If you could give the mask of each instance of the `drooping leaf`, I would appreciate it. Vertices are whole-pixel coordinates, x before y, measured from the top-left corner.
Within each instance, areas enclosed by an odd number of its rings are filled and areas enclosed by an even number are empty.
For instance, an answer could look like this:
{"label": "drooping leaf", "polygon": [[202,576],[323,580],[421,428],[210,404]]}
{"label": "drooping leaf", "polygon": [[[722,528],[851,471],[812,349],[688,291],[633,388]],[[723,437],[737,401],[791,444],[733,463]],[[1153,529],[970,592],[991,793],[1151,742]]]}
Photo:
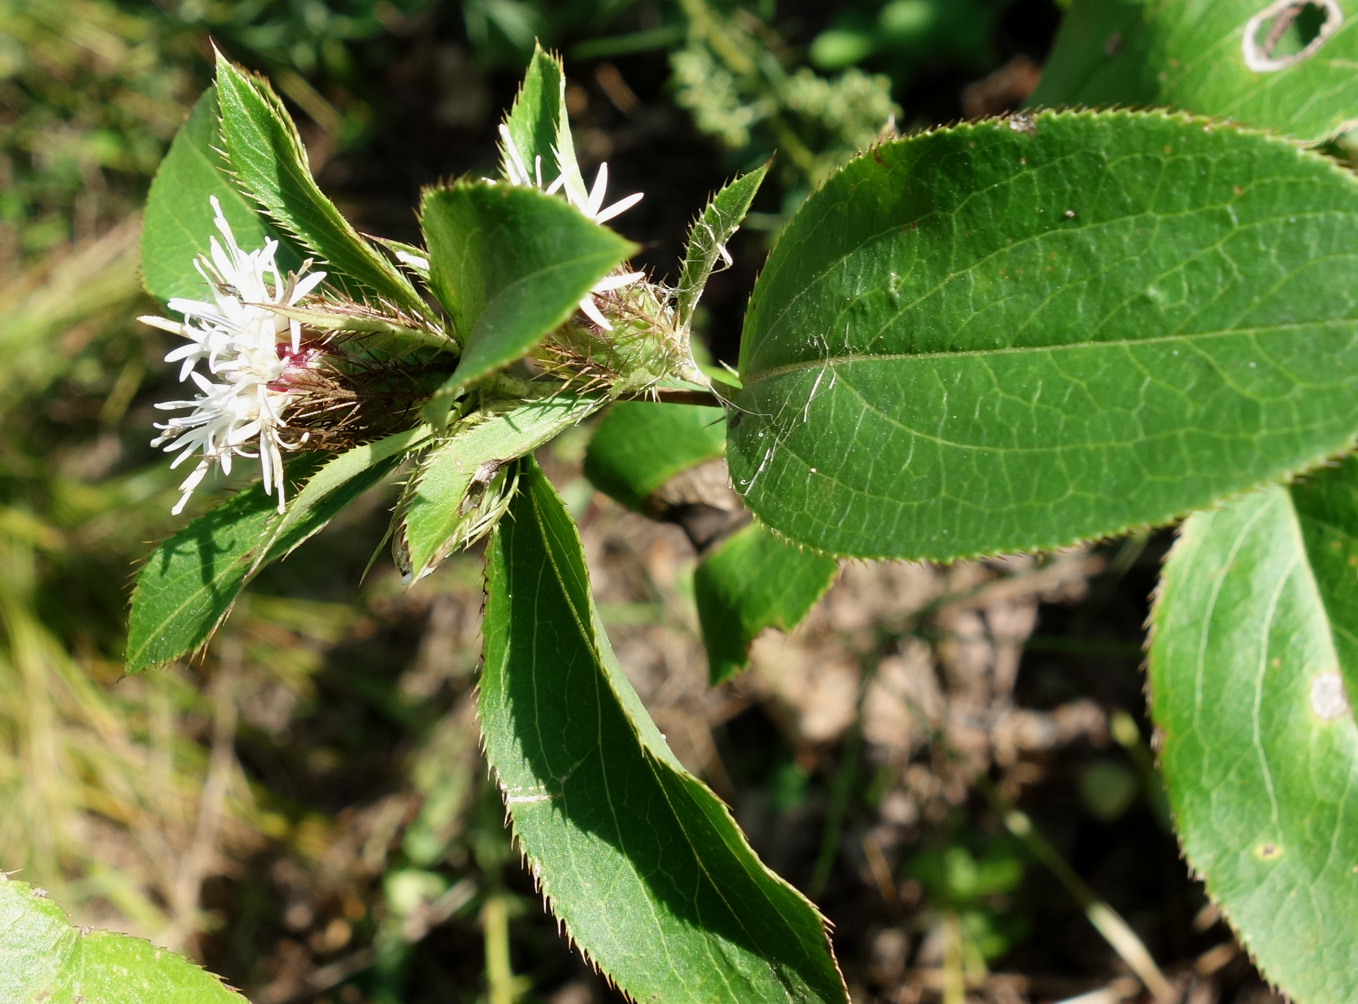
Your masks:
{"label": "drooping leaf", "polygon": [[598,489],[634,511],[644,511],[646,498],[673,476],[699,463],[722,455],[725,448],[724,412],[719,408],[687,406],[640,401],[615,403],[595,429],[584,460],[584,474]]}
{"label": "drooping leaf", "polygon": [[295,270],[303,260],[288,241],[270,227],[257,210],[254,202],[241,193],[229,176],[227,166],[219,151],[223,144],[218,129],[217,89],[210,87],[201,96],[158,169],[147,199],[141,239],[143,281],[148,292],[162,300],[178,297],[204,299],[208,293],[206,282],[194,266],[196,257],[209,251],[209,239],[218,236],[209,197],[215,195],[241,247],[249,251],[263,246],[268,238],[280,239],[277,261],[281,271]]}
{"label": "drooping leaf", "polygon": [[766,628],[777,627],[787,631],[799,624],[829,588],[838,570],[837,561],[802,551],[778,539],[758,524],[750,524],[719,543],[697,566],[694,576],[695,599],[709,662],[709,681],[714,686],[746,669],[751,642]]}
{"label": "drooping leaf", "polygon": [[452,552],[486,531],[496,514],[483,509],[482,496],[496,497],[499,493],[493,490],[492,479],[503,477],[511,463],[587,417],[603,404],[599,399],[562,395],[551,399],[503,404],[478,412],[452,428],[447,438],[431,454],[411,481],[411,487],[395,532],[413,580],[422,577]]}
{"label": "drooping leaf", "polygon": [[0,1000],[8,1004],[197,1004],[246,1004],[245,999],[224,985],[220,979],[181,956],[138,938],[109,931],[72,927],[62,909],[31,885],[8,878],[0,871]]}
{"label": "drooping leaf", "polygon": [[[263,566],[284,556],[322,528],[360,494],[380,481],[396,462],[394,456],[358,471],[325,492],[295,498],[291,504],[301,514],[294,521],[278,514],[276,498],[265,495],[260,484],[252,486],[197,519],[159,545],[140,572],[132,598],[125,671],[131,673],[161,665],[190,652],[205,642],[228,613],[244,584]],[[284,475],[290,482],[327,475],[317,455],[307,455],[289,464]],[[274,536],[273,526],[286,522],[284,531]],[[330,463],[345,462],[347,452]]]}
{"label": "drooping leaf", "polygon": [[525,355],[551,329],[567,321],[591,287],[637,248],[610,230],[587,219],[565,201],[530,188],[474,181],[428,192],[421,205],[421,223],[429,250],[432,287],[453,321],[465,353],[444,390],[449,393]]}
{"label": "drooping leaf", "polygon": [[768,170],[768,163],[735,179],[717,193],[691,229],[675,297],[675,325],[681,331],[687,330],[698,302],[718,259],[729,258],[725,246],[744,218]]}
{"label": "drooping leaf", "polygon": [[559,498],[534,464],[526,461],[520,490],[488,547],[485,662],[478,694],[486,755],[497,773],[516,834],[548,901],[578,947],[632,999],[659,1002],[847,1001],[815,907],[759,863],[723,804],[679,765],[617,665],[594,609],[578,534]]}
{"label": "drooping leaf", "polygon": [[1249,0],[1187,0],[1169,4],[1154,0],[1074,0],[1067,12],[1032,103],[1041,105],[1164,106],[1238,121],[1312,140],[1328,138],[1358,120],[1358,78],[1351,69],[1358,58],[1358,23],[1333,0],[1311,4]]}
{"label": "drooping leaf", "polygon": [[[588,196],[576,159],[565,102],[565,74],[560,59],[537,45],[519,92],[505,124],[526,172],[536,182],[539,169],[541,173],[541,187],[549,186],[559,178],[578,204]],[[502,149],[502,162],[508,160],[509,152]]]}
{"label": "drooping leaf", "polygon": [[227,153],[240,184],[262,204],[274,220],[324,261],[332,284],[345,288],[355,284],[359,288],[350,290],[359,300],[376,296],[401,309],[424,317],[429,309],[404,275],[383,255],[360,237],[313,181],[301,140],[280,100],[265,80],[251,76],[217,53],[217,86],[221,115],[221,131]]}
{"label": "drooping leaf", "polygon": [[1311,465],[1343,448],[1358,431],[1358,264],[1351,237],[1358,220],[1358,178],[1280,139],[1170,113],[1084,112],[963,125],[883,145],[850,164],[809,199],[785,229],[754,291],[740,354],[744,385],[729,421],[728,456],[734,485],[762,520],[785,536],[823,552],[858,556],[938,559],[1054,547],[1168,519]]}
{"label": "drooping leaf", "polygon": [[1270,487],[1190,518],[1165,568],[1163,586],[1153,614],[1154,633],[1149,662],[1153,716],[1162,737],[1161,764],[1184,852],[1266,975],[1299,1004],[1358,999],[1358,916],[1352,908],[1358,879],[1358,805],[1352,795],[1358,772],[1358,729],[1350,699],[1358,689],[1358,461],[1352,458],[1297,485]]}

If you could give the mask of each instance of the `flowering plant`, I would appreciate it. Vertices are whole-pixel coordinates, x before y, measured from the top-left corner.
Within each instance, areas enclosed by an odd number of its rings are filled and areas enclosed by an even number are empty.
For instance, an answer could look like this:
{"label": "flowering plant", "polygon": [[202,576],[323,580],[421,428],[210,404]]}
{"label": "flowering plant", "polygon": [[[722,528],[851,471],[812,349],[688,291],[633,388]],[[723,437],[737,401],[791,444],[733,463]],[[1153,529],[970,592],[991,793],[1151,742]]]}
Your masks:
{"label": "flowering plant", "polygon": [[[1311,149],[1349,121],[1319,98],[1280,120],[1272,103],[1231,105],[1273,133],[1177,111],[1042,111],[883,141],[830,176],[785,225],[750,298],[737,371],[714,381],[695,361],[689,340],[694,307],[763,177],[762,169],[732,181],[697,219],[674,289],[627,267],[633,246],[605,225],[640,196],[606,206],[607,169],[587,189],[571,143],[560,63],[539,51],[501,131],[502,178],[461,180],[426,191],[420,206],[423,248],[360,237],[313,183],[297,133],[268,85],[220,59],[217,80],[177,139],[150,195],[143,248],[147,287],[181,318],[146,320],[187,340],[169,354],[198,396],[170,403],[156,442],[193,467],[174,511],[236,457],[258,458],[263,484],[217,506],[160,546],[141,573],[133,600],[127,666],[134,673],[201,647],[245,584],[404,462],[407,474],[390,533],[397,566],[410,581],[430,573],[450,551],[488,537],[480,724],[516,837],[549,905],[582,951],[635,1000],[842,1001],[847,996],[821,916],[807,898],[760,863],[723,804],[676,760],[618,667],[592,601],[576,528],[531,451],[603,409],[585,465],[595,484],[628,506],[653,513],[656,489],[674,473],[721,456],[755,521],[705,536],[694,588],[715,684],[742,670],[752,637],[768,625],[795,626],[831,582],[838,558],[938,560],[1058,548],[1188,517],[1162,583],[1148,665],[1163,766],[1184,849],[1268,973],[1304,1003],[1358,994],[1358,934],[1351,907],[1358,837],[1351,800],[1358,734],[1347,692],[1358,679],[1352,620],[1358,605],[1358,463],[1346,454],[1358,432],[1358,311],[1350,233],[1358,218],[1358,185],[1350,171]],[[1131,65],[1186,38],[1173,4],[1123,24],[1101,4],[1076,2],[1039,98],[1051,104],[1169,103],[1221,114],[1212,84],[1176,56],[1153,94],[1128,91]],[[1265,71],[1241,58],[1231,74],[1277,73],[1275,93],[1313,93],[1311,55],[1358,44],[1346,25]],[[1126,957],[1157,997],[1173,992],[1144,950]],[[1136,943],[1125,923],[1107,911],[1096,920],[1115,944]],[[1274,48],[1288,26],[1271,21],[1242,44]],[[1082,45],[1097,30],[1118,44]]]}

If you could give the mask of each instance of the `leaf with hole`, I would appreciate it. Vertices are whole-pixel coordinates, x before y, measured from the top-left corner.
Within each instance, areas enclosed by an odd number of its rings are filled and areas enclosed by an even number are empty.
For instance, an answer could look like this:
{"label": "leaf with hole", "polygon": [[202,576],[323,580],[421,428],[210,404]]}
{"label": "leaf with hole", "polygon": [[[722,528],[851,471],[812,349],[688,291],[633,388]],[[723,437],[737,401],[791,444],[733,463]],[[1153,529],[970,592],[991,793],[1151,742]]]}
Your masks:
{"label": "leaf with hole", "polygon": [[1358,770],[1358,728],[1349,696],[1358,692],[1358,459],[1350,458],[1291,487],[1274,486],[1189,518],[1167,563],[1155,610],[1149,664],[1153,717],[1161,737],[1160,760],[1184,852],[1264,972],[1300,1004],[1358,999],[1358,916],[1352,908],[1358,885],[1358,806],[1351,793]]}
{"label": "leaf with hole", "polygon": [[720,408],[687,406],[643,401],[633,401],[614,404],[595,428],[585,455],[584,474],[598,489],[633,511],[645,511],[647,498],[673,476],[702,462],[722,456],[725,448],[724,412]]}
{"label": "leaf with hole", "polygon": [[217,53],[217,87],[221,112],[221,131],[227,153],[240,185],[253,195],[275,221],[291,233],[325,263],[331,285],[347,289],[357,299],[376,299],[418,316],[428,316],[428,307],[407,278],[382,254],[360,236],[314,183],[302,141],[282,104],[267,82],[245,72]]}
{"label": "leaf with hole", "polygon": [[269,226],[257,211],[255,203],[240,192],[229,176],[229,168],[219,152],[222,145],[219,129],[216,87],[209,87],[199,99],[157,171],[148,196],[142,228],[141,245],[143,283],[150,294],[164,301],[174,297],[205,299],[209,294],[206,282],[195,266],[195,258],[209,253],[209,240],[217,234],[209,197],[214,194],[241,247],[250,251],[262,247],[270,237],[281,241],[276,260],[281,271],[295,270],[303,260],[289,241]]}
{"label": "leaf with hole", "polygon": [[1277,138],[1167,112],[1046,113],[1026,119],[968,124],[882,145],[850,164],[812,195],[785,228],[755,288],[746,318],[740,364],[744,384],[728,424],[728,458],[735,487],[760,518],[780,534],[822,552],[852,556],[937,559],[1051,548],[1165,521],[1317,463],[1348,445],[1358,428],[1358,262],[1351,237],[1358,220],[1358,179],[1331,161]]}
{"label": "leaf with hole", "polygon": [[826,940],[822,919],[811,904],[759,862],[723,804],[677,762],[615,661],[592,602],[580,539],[560,499],[533,462],[525,462],[520,490],[488,544],[484,666],[479,688],[479,709],[487,757],[497,774],[518,840],[546,899],[578,947],[632,1000],[745,1004],[752,1001],[844,1002],[848,999]]}
{"label": "leaf with hole", "polygon": [[1166,106],[1267,128],[1308,140],[1328,139],[1358,122],[1358,77],[1352,70],[1358,58],[1358,19],[1347,20],[1338,0],[1186,0],[1172,4],[1145,0],[1074,0],[1065,16],[1032,103],[1037,105]]}
{"label": "leaf with hole", "polygon": [[714,686],[738,674],[748,666],[750,644],[765,628],[776,627],[788,632],[799,624],[829,588],[839,568],[835,560],[808,553],[777,539],[763,527],[753,523],[717,544],[696,568],[694,575],[695,599],[709,663],[709,682]]}
{"label": "leaf with hole", "polygon": [[0,1000],[10,1004],[83,1004],[246,1004],[245,999],[224,985],[220,979],[185,958],[141,939],[110,931],[72,927],[62,909],[34,887],[0,874]]}
{"label": "leaf with hole", "polygon": [[563,200],[530,188],[474,181],[428,192],[422,201],[420,219],[429,250],[432,288],[451,317],[465,351],[461,362],[441,392],[444,396],[526,355],[551,330],[570,318],[592,286],[636,250],[635,246],[608,229],[589,220]]}
{"label": "leaf with hole", "polygon": [[[242,588],[262,566],[285,556],[332,520],[343,508],[386,475],[397,460],[393,456],[354,471],[346,467],[346,476],[323,492],[302,493],[293,499],[288,514],[279,517],[276,501],[256,484],[195,520],[156,547],[139,573],[131,604],[125,672],[134,673],[170,662],[204,644],[228,613]],[[319,454],[311,454],[289,463],[284,476],[290,480],[330,478]],[[345,453],[330,464],[348,464]]]}

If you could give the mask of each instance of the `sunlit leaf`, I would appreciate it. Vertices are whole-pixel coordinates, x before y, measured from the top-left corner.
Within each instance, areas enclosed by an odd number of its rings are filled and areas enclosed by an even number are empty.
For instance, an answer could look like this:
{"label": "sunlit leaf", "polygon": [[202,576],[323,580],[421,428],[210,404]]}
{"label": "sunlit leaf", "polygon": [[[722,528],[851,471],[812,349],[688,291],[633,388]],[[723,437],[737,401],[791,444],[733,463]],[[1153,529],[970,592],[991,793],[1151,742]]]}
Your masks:
{"label": "sunlit leaf", "polygon": [[490,539],[488,558],[484,667],[479,687],[479,708],[487,756],[498,776],[518,840],[554,913],[583,952],[631,999],[662,1002],[843,1002],[848,999],[815,908],[757,860],[723,804],[679,765],[614,660],[592,602],[579,536],[561,500],[531,461],[509,512]]}
{"label": "sunlit leaf", "polygon": [[1328,160],[1275,137],[1168,113],[1084,112],[968,124],[882,145],[852,163],[809,198],[783,232],[755,289],[745,325],[740,366],[745,386],[729,419],[728,456],[734,485],[764,522],[785,536],[823,552],[858,556],[942,559],[1053,547],[1162,522],[1309,466],[1345,447],[1358,431],[1358,179]]}
{"label": "sunlit leaf", "polygon": [[1264,0],[1183,0],[1171,4],[1149,0],[1074,0],[1066,14],[1033,100],[1033,104],[1104,106],[1166,106],[1264,127],[1312,141],[1329,137],[1358,121],[1358,77],[1352,70],[1358,58],[1358,19],[1347,17],[1338,2],[1295,3]]}
{"label": "sunlit leaf", "polygon": [[0,871],[0,1001],[13,1004],[246,1004],[245,999],[224,985],[221,980],[181,956],[138,938],[115,932],[72,927],[62,909],[31,885],[7,878]]}
{"label": "sunlit leaf", "polygon": [[1350,698],[1358,689],[1358,461],[1350,459],[1293,487],[1271,487],[1189,518],[1165,568],[1163,586],[1155,607],[1149,666],[1153,714],[1161,739],[1160,759],[1184,852],[1264,973],[1299,1004],[1318,1004],[1358,998],[1358,916],[1352,908],[1358,881],[1358,806],[1351,794],[1358,772],[1358,730]]}

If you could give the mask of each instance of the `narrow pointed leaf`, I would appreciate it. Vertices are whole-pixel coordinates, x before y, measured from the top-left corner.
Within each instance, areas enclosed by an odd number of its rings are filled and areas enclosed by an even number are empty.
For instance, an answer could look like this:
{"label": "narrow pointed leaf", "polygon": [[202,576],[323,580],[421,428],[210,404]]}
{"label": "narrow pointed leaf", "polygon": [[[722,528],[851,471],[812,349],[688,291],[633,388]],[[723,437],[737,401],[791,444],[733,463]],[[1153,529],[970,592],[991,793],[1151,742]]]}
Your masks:
{"label": "narrow pointed leaf", "polygon": [[1264,973],[1299,1004],[1358,999],[1358,813],[1353,791],[1358,772],[1358,729],[1350,699],[1358,690],[1358,461],[1351,459],[1292,487],[1273,486],[1189,519],[1168,562],[1153,616],[1154,632],[1149,664],[1153,716],[1162,739],[1161,764],[1184,852]]}
{"label": "narrow pointed leaf", "polygon": [[768,163],[735,179],[717,193],[691,229],[675,297],[675,324],[681,331],[687,330],[700,297],[717,262],[726,253],[725,246],[744,218],[768,170]]}
{"label": "narrow pointed leaf", "polygon": [[[564,69],[559,58],[544,51],[539,45],[535,50],[519,92],[505,123],[528,176],[537,183],[540,159],[541,186],[548,186],[564,175],[563,185],[577,202],[583,201],[587,195],[576,159],[565,103],[565,80]],[[502,149],[503,158],[511,156]]]}
{"label": "narrow pointed leaf", "polygon": [[643,511],[647,498],[673,476],[704,461],[722,456],[725,448],[724,413],[721,409],[636,401],[615,403],[595,429],[584,460],[584,473],[598,489],[634,511]]}
{"label": "narrow pointed leaf", "polygon": [[411,481],[412,488],[403,508],[396,532],[404,547],[410,575],[418,580],[453,551],[467,544],[466,530],[485,531],[478,499],[500,470],[586,418],[603,404],[597,398],[561,396],[546,400],[506,404],[484,414],[479,413],[453,427],[448,438],[434,449]]}
{"label": "narrow pointed leaf", "polygon": [[229,176],[227,163],[221,158],[216,87],[210,87],[203,93],[173,141],[153,180],[144,215],[141,239],[143,281],[148,292],[162,301],[175,297],[203,299],[209,295],[207,284],[195,267],[196,256],[209,253],[209,239],[218,235],[209,196],[215,195],[241,247],[247,250],[261,248],[269,238],[281,239],[277,259],[281,272],[296,269],[303,260],[292,245],[265,222],[253,201],[241,193]]}
{"label": "narrow pointed leaf", "polygon": [[[1171,4],[1151,0],[1074,0],[1065,16],[1032,103],[1039,105],[1166,106],[1272,129],[1311,141],[1327,138],[1358,122],[1358,77],[1352,70],[1358,58],[1358,19],[1348,16],[1335,0],[1307,5],[1312,9],[1289,23],[1288,4],[1256,0],[1185,0]],[[1269,36],[1280,27],[1278,45],[1270,47]]]}
{"label": "narrow pointed leaf", "polygon": [[465,353],[444,390],[449,393],[525,355],[552,329],[571,317],[590,288],[637,249],[612,231],[590,221],[563,200],[526,187],[481,182],[460,184],[426,194],[421,209],[421,223],[429,250],[432,287],[451,317]]}
{"label": "narrow pointed leaf", "polygon": [[[310,497],[301,508],[305,512],[278,535],[271,535],[271,528],[287,518],[278,515],[276,499],[266,495],[258,483],[200,517],[155,548],[139,575],[132,599],[125,671],[132,673],[163,664],[191,652],[206,641],[229,612],[241,589],[259,568],[282,557],[320,530],[356,497],[380,481],[397,461],[393,457],[359,471],[312,504]],[[325,471],[316,457],[304,457],[290,464],[284,476],[294,481]]]}
{"label": "narrow pointed leaf", "polygon": [[0,871],[0,1000],[8,1004],[82,1004],[246,1004],[245,999],[224,985],[220,979],[185,958],[141,939],[119,933],[71,926],[63,910],[29,884],[5,878]]}
{"label": "narrow pointed leaf", "polygon": [[497,773],[518,839],[547,900],[574,942],[630,999],[660,1002],[843,1002],[848,1000],[815,908],[758,862],[724,805],[678,764],[618,667],[594,610],[578,534],[563,504],[536,466],[528,462],[508,517],[500,522],[488,548],[485,662],[479,689],[479,708],[487,757]]}
{"label": "narrow pointed leaf", "polygon": [[937,559],[1047,548],[1164,521],[1316,463],[1346,446],[1358,431],[1358,285],[1358,179],[1328,160],[1277,138],[1171,113],[1082,112],[965,125],[886,144],[851,163],[810,198],[785,229],[754,291],[745,326],[740,367],[744,383],[729,421],[728,456],[734,485],[761,519],[781,534],[823,552],[858,556]]}
{"label": "narrow pointed leaf", "polygon": [[221,131],[231,164],[241,185],[250,192],[277,222],[326,263],[331,282],[339,286],[358,285],[349,291],[361,300],[375,296],[409,312],[424,316],[428,309],[412,285],[390,261],[358,235],[313,180],[300,137],[277,96],[264,80],[251,76],[218,53],[217,84],[221,113]]}
{"label": "narrow pointed leaf", "polygon": [[767,627],[791,630],[808,614],[833,582],[839,566],[835,560],[804,552],[778,539],[761,526],[753,523],[720,542],[698,565],[694,574],[695,599],[709,662],[709,680],[714,686],[746,669],[751,642]]}

